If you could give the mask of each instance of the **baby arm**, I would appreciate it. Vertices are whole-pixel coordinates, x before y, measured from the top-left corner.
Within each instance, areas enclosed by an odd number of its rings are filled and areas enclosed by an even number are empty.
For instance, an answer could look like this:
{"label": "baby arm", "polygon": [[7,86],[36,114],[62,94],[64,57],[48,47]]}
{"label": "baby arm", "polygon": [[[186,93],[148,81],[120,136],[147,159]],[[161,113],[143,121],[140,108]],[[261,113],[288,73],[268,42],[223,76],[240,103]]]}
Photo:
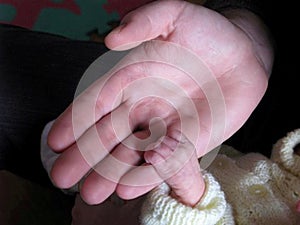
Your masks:
{"label": "baby arm", "polygon": [[[145,152],[144,157],[147,163],[151,164],[155,169],[158,174],[164,181],[161,185],[155,188],[149,193],[142,207],[140,219],[142,225],[177,224],[185,225],[186,224],[204,224],[208,225],[221,224],[229,225],[234,223],[230,205],[226,202],[224,193],[219,184],[211,174],[205,171],[201,172],[195,149],[191,142],[184,136],[178,132],[173,132],[173,134],[163,138],[159,145],[149,151]],[[182,164],[182,158],[188,159]]]}

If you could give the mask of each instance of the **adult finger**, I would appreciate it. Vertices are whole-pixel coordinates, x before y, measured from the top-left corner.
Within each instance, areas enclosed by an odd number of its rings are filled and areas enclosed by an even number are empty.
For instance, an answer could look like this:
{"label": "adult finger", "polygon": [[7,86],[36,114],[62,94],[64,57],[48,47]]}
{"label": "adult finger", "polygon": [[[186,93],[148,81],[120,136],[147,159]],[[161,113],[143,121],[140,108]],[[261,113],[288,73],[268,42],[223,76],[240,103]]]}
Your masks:
{"label": "adult finger", "polygon": [[[132,169],[136,166],[140,165],[143,160],[143,152],[132,149],[128,146],[123,144],[119,144],[115,149],[93,168],[93,171],[88,175],[83,184],[80,192],[83,199],[89,204],[98,204],[102,202],[110,196],[114,192],[119,181],[122,176],[127,172]],[[146,139],[149,135],[149,131],[140,131],[131,135],[126,139],[124,141],[131,139],[135,136],[139,139]]]}
{"label": "adult finger", "polygon": [[75,99],[71,105],[56,119],[48,135],[48,145],[55,151],[60,152],[64,150],[72,144],[87,130],[103,117],[118,107],[121,103],[121,99],[118,99],[122,89],[120,85],[122,81],[117,75],[113,76],[109,72],[95,82]]}
{"label": "adult finger", "polygon": [[148,4],[143,7],[137,9],[126,15],[122,21],[120,26],[115,29],[105,38],[105,42],[107,46],[111,49],[116,50],[126,50],[137,46],[143,42],[154,39],[158,37],[166,38],[175,28],[174,23],[176,19],[180,13],[188,3],[181,1],[158,1],[153,3]]}
{"label": "adult finger", "polygon": [[[61,154],[59,158],[55,162],[51,172],[52,179],[57,186],[61,188],[69,188],[79,181],[89,170],[102,160],[121,142],[131,133],[124,121],[128,121],[127,115],[128,107],[125,103],[112,113],[108,114],[95,125],[89,128],[74,144]],[[118,129],[118,134],[114,131]]]}

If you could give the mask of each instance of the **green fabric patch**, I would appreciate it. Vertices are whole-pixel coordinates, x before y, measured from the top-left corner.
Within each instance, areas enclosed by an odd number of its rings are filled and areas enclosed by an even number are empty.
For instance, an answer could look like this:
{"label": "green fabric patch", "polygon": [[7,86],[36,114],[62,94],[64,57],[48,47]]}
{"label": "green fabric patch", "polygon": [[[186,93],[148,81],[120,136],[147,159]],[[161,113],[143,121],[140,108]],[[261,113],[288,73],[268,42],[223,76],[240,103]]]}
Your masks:
{"label": "green fabric patch", "polygon": [[0,4],[0,21],[8,22],[12,21],[16,14],[16,10],[13,6],[6,4]]}
{"label": "green fabric patch", "polygon": [[81,40],[89,40],[88,32],[96,30],[101,34],[107,32],[111,28],[108,24],[110,21],[119,21],[119,15],[115,12],[109,13],[102,7],[108,2],[105,0],[39,0],[23,0],[19,1],[9,0],[0,0],[0,22],[7,23],[39,31],[51,33],[64,36],[72,39]]}
{"label": "green fabric patch", "polygon": [[116,13],[108,14],[105,11],[102,7],[103,2],[98,0],[78,0],[76,1],[81,10],[80,15],[77,15],[65,9],[49,8],[43,9],[38,19],[33,28],[35,30],[48,32],[63,35],[73,39],[84,40],[88,40],[89,38],[87,34],[90,30],[98,29],[99,33],[103,33],[110,29],[107,23],[110,21],[120,19]]}

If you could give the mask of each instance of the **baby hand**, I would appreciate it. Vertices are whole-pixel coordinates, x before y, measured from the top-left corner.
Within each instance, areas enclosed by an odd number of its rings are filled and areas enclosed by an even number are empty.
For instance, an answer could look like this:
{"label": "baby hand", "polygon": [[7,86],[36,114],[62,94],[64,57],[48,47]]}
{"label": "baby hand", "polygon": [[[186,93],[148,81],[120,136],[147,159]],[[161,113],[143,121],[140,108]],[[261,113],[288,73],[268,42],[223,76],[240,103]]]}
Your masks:
{"label": "baby hand", "polygon": [[157,147],[152,150],[145,152],[144,156],[145,160],[153,166],[160,177],[170,186],[171,190],[170,195],[178,201],[189,206],[194,206],[199,202],[204,192],[205,186],[204,180],[200,170],[200,168],[195,148],[187,138],[178,132],[173,132],[173,134],[165,137]]}

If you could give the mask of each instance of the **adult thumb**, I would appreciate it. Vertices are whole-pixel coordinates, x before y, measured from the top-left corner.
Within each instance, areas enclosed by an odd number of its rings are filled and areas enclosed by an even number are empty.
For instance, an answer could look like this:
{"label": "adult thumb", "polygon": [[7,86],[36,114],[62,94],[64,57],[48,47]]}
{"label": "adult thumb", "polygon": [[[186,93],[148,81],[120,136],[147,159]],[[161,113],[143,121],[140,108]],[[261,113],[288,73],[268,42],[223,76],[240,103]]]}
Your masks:
{"label": "adult thumb", "polygon": [[146,41],[158,38],[165,40],[173,32],[175,28],[175,24],[174,24],[180,13],[184,8],[187,3],[183,1],[171,0],[166,1],[159,1],[150,3],[131,12],[124,17],[121,22],[120,25],[108,34],[105,39],[105,43],[107,47],[113,50],[119,51],[126,50],[133,48]]}

